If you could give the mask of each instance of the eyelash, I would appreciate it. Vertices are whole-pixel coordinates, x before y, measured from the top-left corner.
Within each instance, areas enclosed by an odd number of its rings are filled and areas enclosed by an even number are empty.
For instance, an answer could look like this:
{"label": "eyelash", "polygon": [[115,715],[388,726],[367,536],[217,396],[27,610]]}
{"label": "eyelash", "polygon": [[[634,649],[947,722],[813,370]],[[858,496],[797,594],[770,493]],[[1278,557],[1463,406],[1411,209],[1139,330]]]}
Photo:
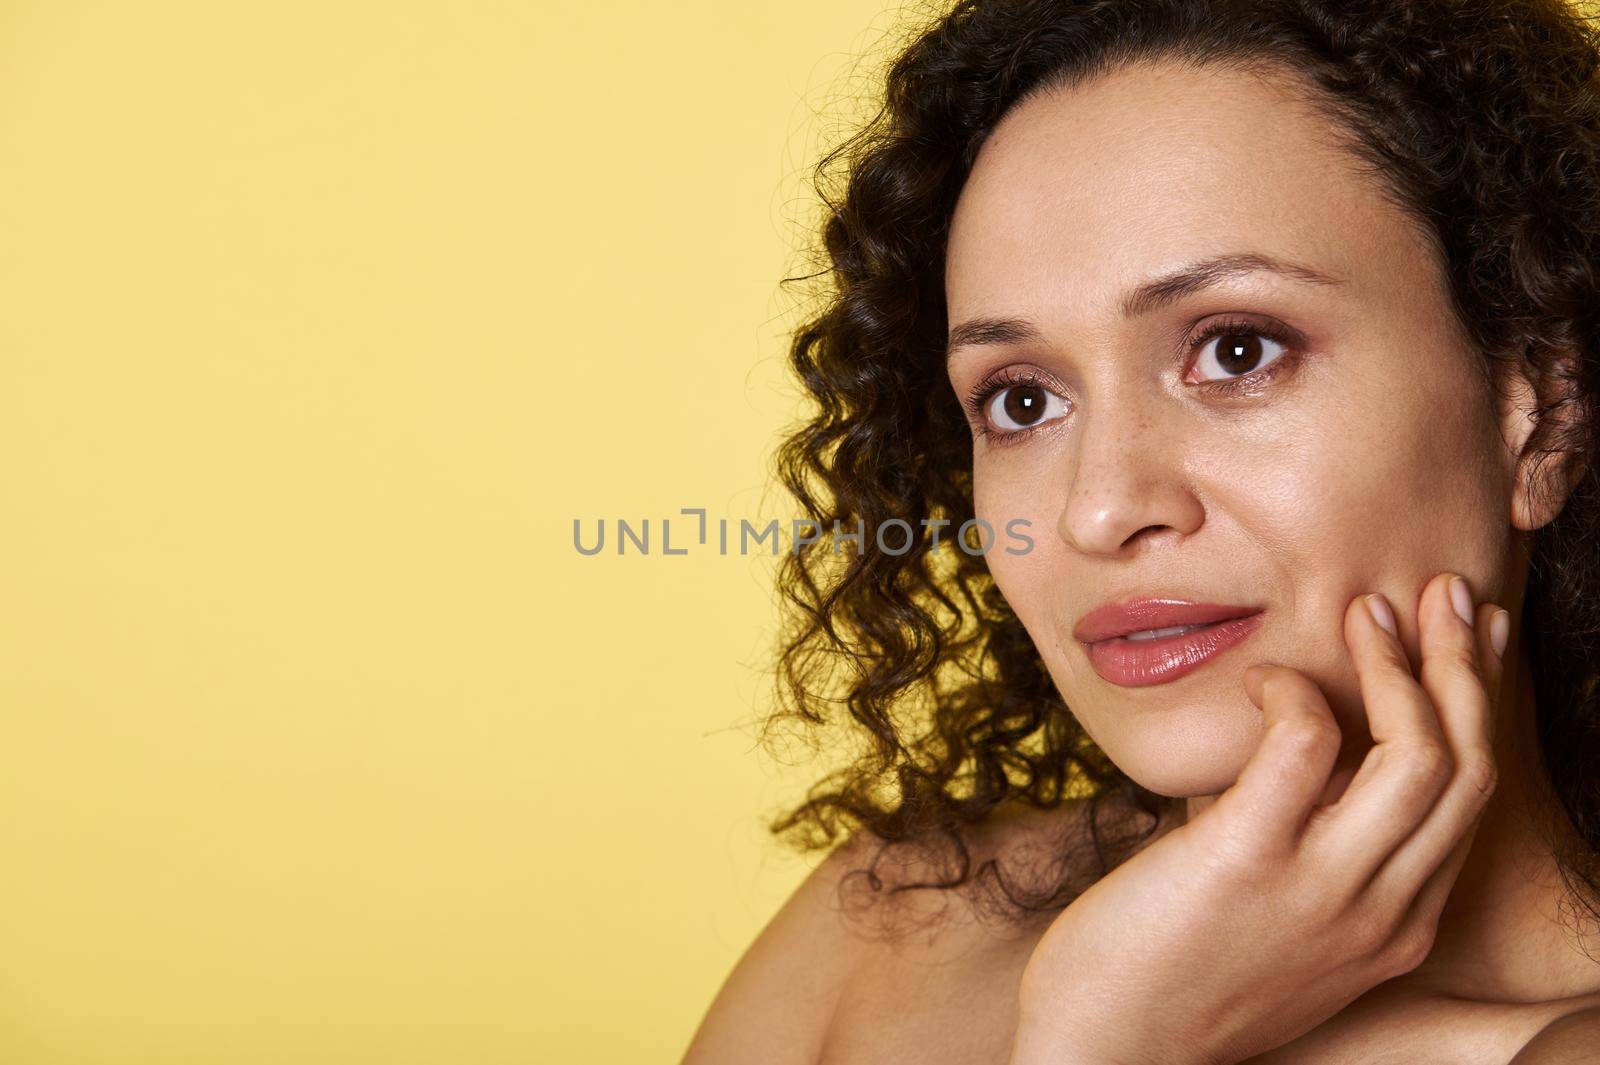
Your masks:
{"label": "eyelash", "polygon": [[[1185,338],[1183,344],[1191,356],[1208,341],[1223,335],[1252,335],[1266,338],[1284,346],[1286,352],[1264,368],[1228,380],[1207,382],[1195,386],[1215,395],[1231,397],[1272,381],[1298,358],[1298,336],[1280,326],[1242,319],[1216,319]],[[984,411],[990,400],[1003,389],[1020,385],[1051,389],[1048,379],[1038,371],[1027,367],[1007,367],[985,378],[962,402],[982,436],[989,437],[992,443],[1010,444],[1051,423],[1011,431],[997,431],[990,427]]]}

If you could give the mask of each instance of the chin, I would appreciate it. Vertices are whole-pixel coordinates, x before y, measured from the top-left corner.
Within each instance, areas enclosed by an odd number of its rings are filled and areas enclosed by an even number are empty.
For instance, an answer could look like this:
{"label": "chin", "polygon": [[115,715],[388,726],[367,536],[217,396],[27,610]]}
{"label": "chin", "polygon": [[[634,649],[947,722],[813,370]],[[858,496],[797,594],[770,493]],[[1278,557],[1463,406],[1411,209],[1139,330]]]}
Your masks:
{"label": "chin", "polygon": [[1125,742],[1103,746],[1104,751],[1120,769],[1141,786],[1160,795],[1171,797],[1199,797],[1219,794],[1234,784],[1252,755],[1260,739],[1258,722],[1242,722],[1239,728],[1230,728],[1214,719],[1195,734],[1184,736],[1176,729],[1163,730],[1148,737],[1145,742],[1130,744]]}
{"label": "chin", "polygon": [[1173,767],[1163,767],[1168,770],[1147,773],[1124,770],[1139,785],[1159,795],[1175,798],[1187,798],[1218,795],[1237,781],[1238,773],[1206,771],[1199,769],[1185,772],[1181,766],[1176,772],[1170,771]]}

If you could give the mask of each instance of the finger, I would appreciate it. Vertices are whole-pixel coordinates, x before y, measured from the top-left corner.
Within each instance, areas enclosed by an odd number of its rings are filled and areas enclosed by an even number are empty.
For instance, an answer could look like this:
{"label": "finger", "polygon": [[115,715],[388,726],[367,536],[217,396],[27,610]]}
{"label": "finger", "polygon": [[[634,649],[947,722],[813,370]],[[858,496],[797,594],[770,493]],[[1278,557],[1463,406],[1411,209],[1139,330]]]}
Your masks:
{"label": "finger", "polygon": [[[1384,979],[1412,970],[1424,960],[1433,943],[1440,918],[1467,858],[1482,820],[1481,814],[1472,823],[1441,864],[1428,878],[1404,912],[1397,927],[1390,937],[1391,949],[1397,948],[1401,956],[1398,965],[1389,966]],[[1381,907],[1387,904],[1374,898],[1372,905]]]}
{"label": "finger", "polygon": [[1323,693],[1312,680],[1290,667],[1255,663],[1244,672],[1246,692],[1263,714],[1266,725],[1260,742],[1233,785],[1226,789],[1209,809],[1218,816],[1245,825],[1259,842],[1271,848],[1292,849],[1313,807],[1324,790],[1342,744],[1342,734]]}
{"label": "finger", "polygon": [[1418,827],[1445,788],[1454,769],[1447,740],[1429,697],[1414,676],[1401,639],[1375,619],[1366,602],[1374,598],[1387,605],[1380,593],[1356,599],[1346,611],[1346,640],[1350,644],[1370,730],[1376,741],[1338,801],[1322,810],[1306,841],[1326,867],[1338,869],[1355,891],[1365,887],[1398,845]]}
{"label": "finger", "polygon": [[[1509,638],[1509,614],[1491,601],[1477,605],[1475,612],[1478,654],[1490,697],[1490,732],[1492,737],[1495,718],[1500,702],[1500,684],[1503,677],[1503,655],[1494,645],[1494,625],[1505,626]],[[1410,920],[1426,919],[1431,907],[1432,919],[1437,920],[1452,885],[1469,851],[1482,817],[1481,813],[1447,857],[1424,885],[1410,911]],[[1501,615],[1505,615],[1503,620],[1496,620]]]}
{"label": "finger", "polygon": [[1476,755],[1490,756],[1490,696],[1482,658],[1481,639],[1488,634],[1476,626],[1478,612],[1467,580],[1446,572],[1433,579],[1425,589],[1418,609],[1422,660],[1418,678],[1433,707],[1458,766]]}
{"label": "finger", "polygon": [[[1494,789],[1497,776],[1492,746],[1492,690],[1498,690],[1499,657],[1489,645],[1489,625],[1471,627],[1451,608],[1453,575],[1446,574],[1426,588],[1419,616],[1425,659],[1422,670],[1424,685],[1434,703],[1451,748],[1455,773],[1436,804],[1417,828],[1377,870],[1370,891],[1407,901],[1446,859],[1481,814]],[[1463,606],[1469,617],[1491,621],[1496,614],[1471,605],[1469,589]]]}

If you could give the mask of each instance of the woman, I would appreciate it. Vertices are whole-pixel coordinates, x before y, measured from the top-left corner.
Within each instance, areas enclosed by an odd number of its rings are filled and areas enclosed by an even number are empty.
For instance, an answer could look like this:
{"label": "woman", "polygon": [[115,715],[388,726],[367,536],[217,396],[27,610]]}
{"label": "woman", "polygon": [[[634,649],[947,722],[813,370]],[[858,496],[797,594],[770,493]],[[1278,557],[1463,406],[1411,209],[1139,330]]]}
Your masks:
{"label": "woman", "polygon": [[[849,168],[824,230],[832,297],[795,338],[793,361],[819,409],[783,452],[786,481],[823,528],[868,529],[859,550],[838,558],[825,540],[793,559],[783,579],[800,623],[784,652],[792,720],[857,729],[869,747],[774,828],[831,854],[750,947],[700,1026],[686,1062],[1136,1063],[1600,1061],[1600,861],[1600,700],[1594,695],[1600,583],[1596,474],[1589,459],[1600,375],[1600,92],[1596,35],[1567,7],[1543,1],[963,0],[911,44],[891,69],[885,111],[840,157]],[[921,529],[1026,529],[1032,549],[982,551],[982,542],[882,551],[870,532],[893,518]]]}

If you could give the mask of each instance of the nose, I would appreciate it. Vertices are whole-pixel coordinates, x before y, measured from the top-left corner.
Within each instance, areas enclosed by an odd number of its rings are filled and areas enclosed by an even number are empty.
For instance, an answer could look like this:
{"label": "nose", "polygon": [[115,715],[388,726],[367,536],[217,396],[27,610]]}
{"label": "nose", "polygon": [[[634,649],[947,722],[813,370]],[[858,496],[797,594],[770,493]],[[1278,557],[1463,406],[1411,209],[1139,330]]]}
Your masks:
{"label": "nose", "polygon": [[1066,544],[1084,554],[1121,558],[1142,542],[1167,536],[1180,537],[1194,533],[1204,521],[1204,506],[1191,487],[1181,438],[1153,418],[1098,414],[1081,420],[1072,453],[1066,501],[1058,518],[1058,533]]}

